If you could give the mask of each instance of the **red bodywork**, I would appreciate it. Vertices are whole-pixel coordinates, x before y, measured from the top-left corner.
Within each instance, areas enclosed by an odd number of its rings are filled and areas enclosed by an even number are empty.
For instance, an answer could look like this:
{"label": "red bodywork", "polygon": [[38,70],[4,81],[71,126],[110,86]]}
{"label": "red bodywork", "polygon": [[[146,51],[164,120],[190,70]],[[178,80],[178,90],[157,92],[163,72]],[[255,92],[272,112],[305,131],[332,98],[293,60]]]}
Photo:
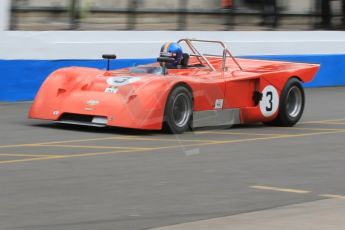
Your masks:
{"label": "red bodywork", "polygon": [[[312,80],[320,65],[246,59],[237,59],[238,63],[243,67],[243,71],[239,70],[230,58],[226,62],[226,66],[230,66],[226,71],[222,71],[222,59],[217,57],[209,57],[209,61],[217,71],[213,71],[206,67],[193,67],[186,69],[169,69],[168,75],[138,74],[129,73],[127,68],[114,71],[106,71],[97,69],[73,67],[60,69],[51,74],[43,84],[36,97],[29,113],[30,118],[58,121],[64,113],[107,117],[106,125],[111,126],[143,129],[158,130],[162,128],[163,117],[167,98],[173,87],[182,84],[189,88],[192,92],[194,105],[194,112],[202,111],[231,109],[235,108],[240,110],[240,123],[263,122],[273,120],[276,116],[278,111],[268,117],[263,115],[259,107],[253,99],[253,91],[261,92],[266,86],[271,85],[275,87],[279,95],[288,79],[297,78],[304,82],[308,82]],[[117,93],[106,93],[105,89],[109,86],[106,79],[117,76],[138,77],[138,81],[117,88]],[[215,104],[218,99],[223,99],[223,104],[221,108],[216,108]],[[157,62],[151,66],[158,66]],[[196,61],[194,57],[190,62]]]}

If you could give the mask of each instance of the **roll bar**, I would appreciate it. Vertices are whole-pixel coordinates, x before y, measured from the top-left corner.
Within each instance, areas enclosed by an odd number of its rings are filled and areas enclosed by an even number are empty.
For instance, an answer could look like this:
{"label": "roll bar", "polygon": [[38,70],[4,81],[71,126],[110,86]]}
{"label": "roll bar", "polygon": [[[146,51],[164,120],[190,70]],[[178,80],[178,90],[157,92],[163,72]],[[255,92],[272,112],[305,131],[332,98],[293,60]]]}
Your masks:
{"label": "roll bar", "polygon": [[[243,69],[239,63],[237,61],[230,51],[223,42],[219,41],[206,40],[190,39],[184,38],[186,39],[181,39],[177,42],[180,43],[185,42],[192,52],[191,56],[195,56],[201,64],[203,64],[203,60],[212,71],[217,71],[214,67],[209,61],[206,56],[212,56],[221,57],[223,58],[222,65],[222,71],[226,71],[226,59],[229,55],[234,62],[241,71],[243,71]],[[210,43],[219,44],[223,49],[223,54],[221,55],[208,55],[200,53],[193,44],[193,42],[197,42]]]}

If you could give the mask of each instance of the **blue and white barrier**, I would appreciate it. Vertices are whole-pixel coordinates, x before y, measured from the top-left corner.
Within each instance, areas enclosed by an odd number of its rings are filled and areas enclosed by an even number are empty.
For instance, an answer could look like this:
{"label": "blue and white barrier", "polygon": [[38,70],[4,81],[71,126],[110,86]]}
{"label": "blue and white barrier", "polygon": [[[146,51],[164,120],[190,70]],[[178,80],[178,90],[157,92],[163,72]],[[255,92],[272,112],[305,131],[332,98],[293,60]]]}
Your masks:
{"label": "blue and white barrier", "polygon": [[[105,53],[116,53],[119,59],[112,63],[112,69],[125,67],[153,62],[154,58],[158,56],[161,45],[167,41],[175,41],[181,38],[193,38],[224,41],[236,56],[242,56],[256,58],[314,63],[321,63],[321,68],[313,82],[306,84],[306,87],[340,86],[345,84],[345,32],[218,32],[169,32],[165,31],[145,32],[130,31],[112,32],[72,32],[68,31],[58,32],[0,32],[0,65],[2,89],[0,93],[0,101],[13,101],[32,100],[43,81],[50,73],[59,68],[69,66],[80,66],[102,68],[106,68],[106,63],[99,58]],[[208,46],[204,48],[205,52],[211,51],[216,52],[216,47]]]}

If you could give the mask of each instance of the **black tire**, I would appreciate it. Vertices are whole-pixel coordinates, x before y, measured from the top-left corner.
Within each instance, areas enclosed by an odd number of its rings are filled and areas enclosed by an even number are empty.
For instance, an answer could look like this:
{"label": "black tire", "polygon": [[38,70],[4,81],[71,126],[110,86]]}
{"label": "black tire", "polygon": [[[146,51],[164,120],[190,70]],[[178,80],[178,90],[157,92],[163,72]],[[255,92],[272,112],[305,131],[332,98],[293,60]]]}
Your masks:
{"label": "black tire", "polygon": [[277,117],[271,124],[279,126],[290,127],[295,125],[300,119],[303,113],[305,104],[305,97],[304,90],[299,80],[295,78],[289,79],[285,85],[280,98],[279,112]]}
{"label": "black tire", "polygon": [[190,128],[192,119],[193,107],[192,93],[184,86],[176,86],[171,92],[167,100],[164,116],[164,130],[169,133],[179,134],[185,132]]}

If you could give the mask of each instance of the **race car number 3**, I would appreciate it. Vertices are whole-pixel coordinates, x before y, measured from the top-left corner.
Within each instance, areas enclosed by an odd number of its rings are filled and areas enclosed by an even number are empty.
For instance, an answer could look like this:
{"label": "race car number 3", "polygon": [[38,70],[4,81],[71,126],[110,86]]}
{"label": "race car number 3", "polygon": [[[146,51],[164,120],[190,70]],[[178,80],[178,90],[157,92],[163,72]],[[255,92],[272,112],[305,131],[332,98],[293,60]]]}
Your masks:
{"label": "race car number 3", "polygon": [[260,102],[260,110],[264,117],[269,117],[275,114],[278,109],[279,105],[279,96],[277,91],[275,87],[271,85],[267,85],[262,92],[262,99]]}

